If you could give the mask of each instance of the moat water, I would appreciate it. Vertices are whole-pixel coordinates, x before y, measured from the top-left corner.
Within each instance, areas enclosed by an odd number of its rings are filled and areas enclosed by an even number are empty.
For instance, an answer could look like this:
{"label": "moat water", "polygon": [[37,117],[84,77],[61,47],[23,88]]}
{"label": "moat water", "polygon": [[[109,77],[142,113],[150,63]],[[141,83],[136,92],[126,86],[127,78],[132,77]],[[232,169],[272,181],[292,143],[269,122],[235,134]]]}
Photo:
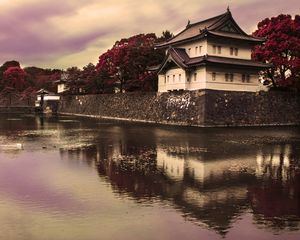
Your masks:
{"label": "moat water", "polygon": [[123,123],[65,116],[55,117],[40,117],[32,115],[0,115],[0,239],[28,239],[32,240],[50,239],[88,239],[131,239],[244,239],[300,239],[300,127],[234,128],[203,129]]}

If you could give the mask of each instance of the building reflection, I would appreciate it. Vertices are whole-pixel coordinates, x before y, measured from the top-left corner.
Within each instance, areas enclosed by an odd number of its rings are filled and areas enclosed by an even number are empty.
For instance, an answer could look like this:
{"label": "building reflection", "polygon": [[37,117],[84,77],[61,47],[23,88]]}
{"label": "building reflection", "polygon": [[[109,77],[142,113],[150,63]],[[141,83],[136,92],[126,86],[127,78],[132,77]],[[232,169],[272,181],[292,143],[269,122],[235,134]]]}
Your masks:
{"label": "building reflection", "polygon": [[[293,157],[300,155],[296,147],[290,144],[272,145],[261,147],[247,147],[248,151],[239,145],[226,145],[227,152],[219,150],[223,148],[222,144],[210,146],[209,141],[198,141],[198,146],[193,145],[195,141],[188,136],[176,135],[167,140],[163,137],[169,133],[162,131],[152,131],[144,134],[147,136],[143,142],[137,138],[131,138],[135,134],[134,130],[125,128],[111,127],[109,131],[112,137],[108,138],[94,139],[97,144],[84,148],[77,149],[80,159],[95,167],[101,179],[108,182],[112,187],[113,191],[120,197],[129,197],[139,202],[155,201],[156,199],[165,200],[172,203],[174,207],[180,211],[184,217],[198,224],[205,225],[223,235],[227,233],[233,224],[243,213],[252,212],[256,224],[275,230],[286,229],[293,230],[299,228],[300,210],[300,192],[299,187],[300,174]],[[74,154],[74,150],[61,150],[62,156],[66,154],[70,156]],[[211,136],[205,135],[207,140]]]}

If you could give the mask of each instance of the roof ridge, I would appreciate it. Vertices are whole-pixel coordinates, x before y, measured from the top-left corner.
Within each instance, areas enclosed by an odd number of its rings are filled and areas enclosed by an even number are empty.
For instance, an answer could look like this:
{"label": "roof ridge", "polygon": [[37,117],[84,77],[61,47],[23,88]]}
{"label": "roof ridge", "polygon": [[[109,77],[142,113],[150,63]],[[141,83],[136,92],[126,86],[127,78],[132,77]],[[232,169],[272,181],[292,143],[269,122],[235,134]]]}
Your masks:
{"label": "roof ridge", "polygon": [[198,22],[187,25],[186,28],[185,28],[175,35],[166,41],[166,43],[172,40],[177,37],[177,36],[181,34],[191,27],[196,25],[202,23],[209,21],[211,21],[213,19],[222,18],[220,17],[224,16],[228,14],[228,11],[227,11],[224,13],[219,15],[203,20],[202,20]]}
{"label": "roof ridge", "polygon": [[198,24],[203,23],[210,21],[214,19],[220,18],[220,19],[228,14],[228,11],[226,11],[226,12],[210,18],[206,19],[193,23],[192,23],[187,26],[188,28],[194,26]]}
{"label": "roof ridge", "polygon": [[220,17],[217,21],[213,22],[210,26],[206,27],[209,28],[219,23],[223,20],[228,16],[231,16],[231,12],[229,11],[227,11],[227,12],[222,15],[224,16],[220,16]]}

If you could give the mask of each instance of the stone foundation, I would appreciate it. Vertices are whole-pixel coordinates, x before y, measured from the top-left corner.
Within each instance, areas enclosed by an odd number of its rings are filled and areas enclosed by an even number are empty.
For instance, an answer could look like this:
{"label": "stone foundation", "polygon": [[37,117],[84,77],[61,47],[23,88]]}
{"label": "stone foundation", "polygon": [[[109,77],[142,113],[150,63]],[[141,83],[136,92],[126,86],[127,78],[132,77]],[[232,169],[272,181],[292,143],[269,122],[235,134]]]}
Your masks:
{"label": "stone foundation", "polygon": [[62,96],[59,108],[59,113],[89,116],[94,117],[126,120],[167,124],[194,126],[250,126],[273,125],[298,125],[300,122],[300,96],[292,93],[278,92],[248,93],[250,92],[231,92],[207,90],[201,91],[192,91],[165,93],[126,93],[76,96]]}

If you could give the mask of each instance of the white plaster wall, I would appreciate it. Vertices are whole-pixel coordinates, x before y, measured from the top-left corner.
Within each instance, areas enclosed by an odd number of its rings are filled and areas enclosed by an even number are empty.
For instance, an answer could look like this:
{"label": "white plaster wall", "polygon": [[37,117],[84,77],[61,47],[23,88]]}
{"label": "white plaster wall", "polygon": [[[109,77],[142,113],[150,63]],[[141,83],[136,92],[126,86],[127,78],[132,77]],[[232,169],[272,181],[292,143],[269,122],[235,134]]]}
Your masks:
{"label": "white plaster wall", "polygon": [[254,92],[258,91],[259,87],[259,82],[258,80],[259,76],[255,74],[250,74],[250,82],[242,82],[242,73],[234,73],[233,71],[229,71],[229,73],[233,73],[234,75],[233,82],[229,81],[225,81],[225,76],[226,72],[215,72],[216,74],[216,78],[214,81],[212,78],[212,71],[208,71],[207,74],[207,79],[206,88],[209,89],[216,90],[237,91],[241,91]]}
{"label": "white plaster wall", "polygon": [[65,84],[58,84],[57,87],[57,93],[60,93],[65,91]]}
{"label": "white plaster wall", "polygon": [[[159,92],[163,92],[167,91],[174,90],[186,89],[186,75],[184,70],[180,68],[175,68],[177,69],[171,69],[167,71],[165,75],[166,77],[166,84],[165,81],[164,75],[160,75],[159,78]],[[181,75],[181,78],[179,78],[179,75]],[[175,77],[173,80],[173,76]],[[169,79],[168,77],[169,75]]]}
{"label": "white plaster wall", "polygon": [[[199,40],[199,41],[187,44],[180,45],[176,46],[180,48],[185,48],[187,53],[188,54],[190,58],[202,56],[206,54],[207,54],[207,40]],[[201,52],[200,54],[199,47],[202,46],[201,48]],[[198,47],[197,55],[196,53],[196,47]],[[190,52],[190,54],[188,50],[189,48],[191,49]]]}
{"label": "white plaster wall", "polygon": [[158,77],[158,92],[164,92],[168,91],[166,89],[166,85],[164,81],[165,81],[165,75],[163,74],[159,74]]}
{"label": "white plaster wall", "polygon": [[[243,72],[244,71],[234,72],[234,69],[222,70],[218,71],[218,69],[207,69],[207,67],[200,67],[195,71],[190,73],[189,78],[186,74],[184,70],[179,68],[171,69],[166,72],[166,83],[165,80],[165,75],[159,75],[159,81],[158,92],[164,92],[183,89],[184,90],[212,89],[213,90],[238,91],[255,92],[259,90],[259,78],[258,74]],[[225,73],[233,73],[234,77],[232,83],[229,78],[228,81],[225,81]],[[242,74],[250,74],[250,82],[242,82]],[[215,72],[217,77],[213,81],[212,74],[213,72]],[[179,81],[179,74],[181,74],[181,81]],[[194,73],[198,74],[195,80]],[[173,74],[175,78],[173,82]],[[167,76],[169,76],[169,82],[167,77]]]}
{"label": "white plaster wall", "polygon": [[[251,60],[251,48],[249,47],[238,45],[213,42],[208,42],[207,47],[207,53],[208,55],[225,57],[232,58],[240,59],[244,59]],[[230,49],[231,47],[236,48],[238,48],[238,54],[236,57],[234,53],[232,54],[234,55],[230,55]],[[213,51],[213,45],[220,46],[221,46],[221,54],[218,53],[218,49],[217,49],[215,54]]]}
{"label": "white plaster wall", "polygon": [[[190,77],[189,80],[186,85],[186,89],[189,90],[205,89],[206,87],[206,68],[204,67],[200,67],[195,71],[190,73]],[[195,80],[194,73],[197,73],[197,76]]]}
{"label": "white plaster wall", "polygon": [[[54,96],[48,95],[44,95],[44,101],[47,101],[52,100],[56,101],[60,100],[60,96]],[[39,101],[41,100],[41,96],[39,94],[37,97],[38,102]]]}

